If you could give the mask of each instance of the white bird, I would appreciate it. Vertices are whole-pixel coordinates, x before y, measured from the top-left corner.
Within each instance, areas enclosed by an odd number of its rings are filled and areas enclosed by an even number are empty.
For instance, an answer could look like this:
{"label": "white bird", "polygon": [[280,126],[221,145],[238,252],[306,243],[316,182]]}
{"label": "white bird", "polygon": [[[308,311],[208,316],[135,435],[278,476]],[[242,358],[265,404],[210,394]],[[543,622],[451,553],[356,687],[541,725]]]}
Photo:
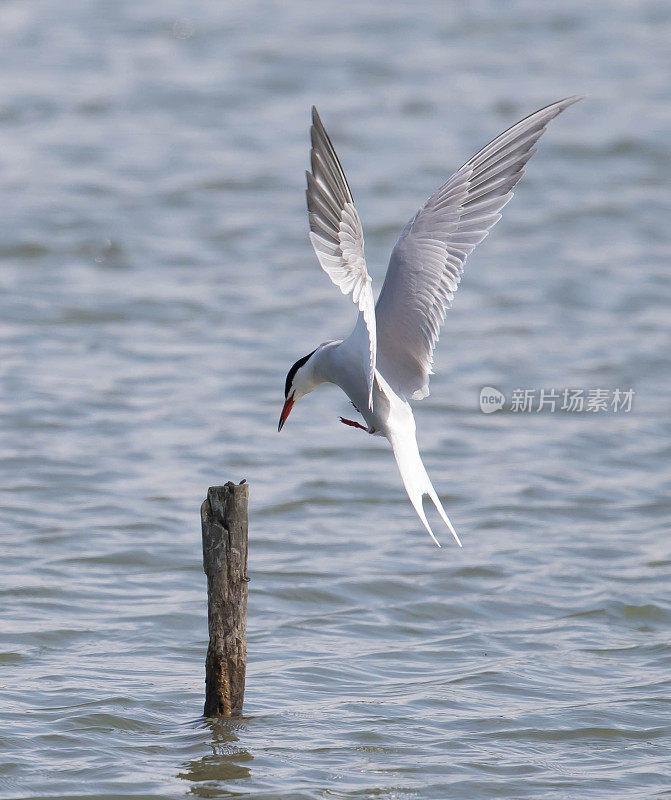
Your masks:
{"label": "white bird", "polygon": [[311,148],[311,172],[306,172],[310,238],[321,266],[344,295],[350,295],[360,310],[356,324],[348,339],[325,342],[291,366],[286,378],[285,399],[277,431],[282,429],[295,402],[324,382],[336,384],[344,391],[368,425],[341,418],[343,423],[389,439],[409,499],[434,542],[440,546],[427,520],[422,503],[427,493],[458,544],[462,546],[423,465],[416,440],[416,425],[409,401],[427,397],[435,347],[445,315],[458,287],[467,257],[501,217],[500,210],[509,202],[540,137],[552,119],[583,96],[571,96],[535,112],[501,134],[472,157],[431,196],[407,224],[392,251],[384,283],[376,304],[364,255],[363,230],[346,177],[316,109],[312,107]]}

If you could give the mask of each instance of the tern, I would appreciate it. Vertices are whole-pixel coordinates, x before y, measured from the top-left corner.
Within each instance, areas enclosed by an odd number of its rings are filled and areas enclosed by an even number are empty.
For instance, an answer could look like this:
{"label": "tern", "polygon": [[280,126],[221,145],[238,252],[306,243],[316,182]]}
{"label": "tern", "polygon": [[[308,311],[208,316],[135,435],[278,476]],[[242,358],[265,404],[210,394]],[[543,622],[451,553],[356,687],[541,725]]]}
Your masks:
{"label": "tern", "polygon": [[349,295],[360,311],[354,329],[348,338],[324,342],[293,365],[286,376],[285,397],[277,431],[282,429],[296,401],[326,382],[338,385],[346,394],[367,425],[340,417],[342,423],[385,438],[390,442],[409,500],[434,542],[441,547],[429,524],[422,503],[427,494],[459,546],[461,542],[440,501],[423,464],[416,439],[416,424],[409,401],[427,397],[434,353],[444,318],[460,282],[466,259],[501,217],[500,211],[509,202],[541,135],[550,121],[584,96],[572,96],[547,106],[525,118],[491,141],[451,176],[420,208],[403,230],[392,251],[383,285],[376,304],[365,258],[363,230],[345,174],[316,109],[312,108],[310,171],[306,172],[309,235],[320,265],[344,295]]}

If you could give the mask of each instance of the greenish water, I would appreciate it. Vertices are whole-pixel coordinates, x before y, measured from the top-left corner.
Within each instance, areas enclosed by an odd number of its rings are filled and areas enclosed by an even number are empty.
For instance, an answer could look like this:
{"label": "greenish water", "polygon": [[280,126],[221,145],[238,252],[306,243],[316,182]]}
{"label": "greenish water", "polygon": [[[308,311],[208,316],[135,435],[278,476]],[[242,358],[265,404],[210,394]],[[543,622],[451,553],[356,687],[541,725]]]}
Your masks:
{"label": "greenish water", "polygon": [[[468,3],[44,2],[11,0],[0,5],[0,192],[0,798],[246,798],[261,800],[651,798],[670,794],[670,419],[671,5],[662,2]],[[471,259],[440,344],[431,396],[415,408],[427,468],[465,544],[436,550],[413,514],[385,442],[342,427],[336,417],[352,412],[336,390],[321,390],[298,404],[281,436],[275,433],[287,368],[321,341],[347,333],[353,312],[321,272],[309,247],[303,194],[310,104],[317,103],[343,160],[364,224],[369,265],[379,288],[394,237],[427,195],[475,150],[521,116],[553,100],[582,91],[589,97],[553,123],[501,223]],[[207,623],[198,511],[207,486],[245,477],[251,485],[249,672],[244,719],[213,725],[201,720]],[[484,385],[510,393],[518,387],[634,388],[630,414],[480,413],[477,396]]]}

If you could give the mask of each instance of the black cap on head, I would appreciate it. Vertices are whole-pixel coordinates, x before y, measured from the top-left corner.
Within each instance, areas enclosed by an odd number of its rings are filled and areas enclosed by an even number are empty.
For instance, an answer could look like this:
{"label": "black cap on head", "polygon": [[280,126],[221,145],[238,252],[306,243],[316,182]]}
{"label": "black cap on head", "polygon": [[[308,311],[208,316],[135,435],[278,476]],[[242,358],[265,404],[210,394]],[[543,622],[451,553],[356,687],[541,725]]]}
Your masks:
{"label": "black cap on head", "polygon": [[296,361],[287,374],[285,386],[285,399],[287,399],[296,373],[309,359],[316,351],[316,349],[312,351],[312,352]]}

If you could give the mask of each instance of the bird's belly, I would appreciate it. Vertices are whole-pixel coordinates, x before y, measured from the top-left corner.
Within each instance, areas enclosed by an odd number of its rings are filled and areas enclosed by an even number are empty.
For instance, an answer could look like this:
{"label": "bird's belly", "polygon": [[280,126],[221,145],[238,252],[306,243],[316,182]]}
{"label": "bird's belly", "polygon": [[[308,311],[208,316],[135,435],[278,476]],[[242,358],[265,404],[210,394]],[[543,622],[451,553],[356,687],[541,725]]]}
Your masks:
{"label": "bird's belly", "polygon": [[328,377],[326,379],[340,387],[349,398],[356,409],[367,423],[369,431],[377,433],[389,438],[391,428],[400,422],[410,422],[414,428],[414,420],[409,404],[397,395],[389,385],[380,372],[376,369],[373,390],[373,408],[368,408],[368,392],[367,379],[361,359],[353,358],[343,344],[329,351]]}
{"label": "bird's belly", "polygon": [[376,371],[373,393],[373,409],[368,408],[364,390],[364,399],[362,403],[361,392],[351,392],[344,390],[367,424],[369,432],[389,437],[391,427],[397,417],[406,415],[406,409],[412,417],[409,405],[396,395],[378,371]]}

